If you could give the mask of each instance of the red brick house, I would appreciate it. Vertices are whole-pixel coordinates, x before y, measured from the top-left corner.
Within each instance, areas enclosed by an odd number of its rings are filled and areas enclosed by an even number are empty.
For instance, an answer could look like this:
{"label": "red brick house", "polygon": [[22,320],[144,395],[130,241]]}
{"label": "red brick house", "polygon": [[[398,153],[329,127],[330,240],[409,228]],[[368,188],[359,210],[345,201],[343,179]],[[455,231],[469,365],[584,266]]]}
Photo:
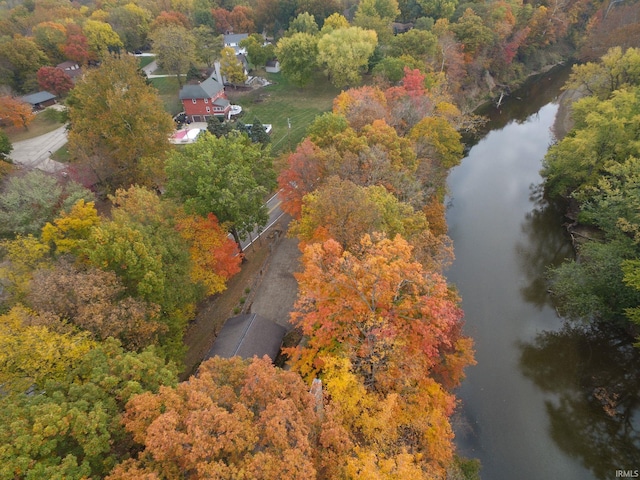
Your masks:
{"label": "red brick house", "polygon": [[185,114],[188,120],[195,122],[205,122],[212,116],[227,118],[231,107],[222,85],[211,76],[206,80],[197,84],[188,84],[182,87],[180,91],[179,97],[182,102]]}

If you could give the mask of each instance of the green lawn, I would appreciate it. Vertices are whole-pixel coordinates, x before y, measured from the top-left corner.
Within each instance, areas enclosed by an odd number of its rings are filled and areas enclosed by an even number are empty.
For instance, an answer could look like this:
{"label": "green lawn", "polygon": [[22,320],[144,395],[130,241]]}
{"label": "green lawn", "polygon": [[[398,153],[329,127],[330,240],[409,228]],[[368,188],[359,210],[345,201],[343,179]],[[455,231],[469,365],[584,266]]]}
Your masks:
{"label": "green lawn", "polygon": [[[272,145],[274,153],[282,153],[293,149],[305,137],[307,127],[318,115],[331,110],[333,100],[341,91],[331,85],[321,73],[308,85],[303,90],[291,84],[280,74],[267,74],[263,75],[275,84],[249,92],[235,93],[232,88],[227,88],[227,93],[232,103],[241,105],[243,109],[242,121],[246,123],[252,123],[256,117],[264,124],[273,124]],[[289,131],[288,120],[292,124]]]}
{"label": "green lawn", "polygon": [[180,88],[176,77],[161,77],[159,78],[154,78],[150,79],[152,84],[158,91],[160,97],[163,102],[165,110],[173,116],[182,111],[182,105],[179,99],[179,94]]}
{"label": "green lawn", "polygon": [[[239,104],[244,108],[241,120],[245,123],[252,123],[256,117],[264,124],[273,124],[273,130],[271,135],[273,151],[276,154],[292,150],[305,137],[307,127],[318,115],[331,110],[333,100],[341,91],[331,85],[323,75],[319,73],[312,83],[302,89],[291,84],[280,74],[266,74],[259,72],[258,74],[272,81],[273,85],[249,91],[234,91],[232,87],[226,87],[227,94],[232,104]],[[176,77],[151,78],[152,84],[156,87],[167,111],[173,116],[183,110],[178,98],[179,88]]]}
{"label": "green lawn", "polygon": [[139,56],[138,59],[140,68],[143,68],[151,63],[155,60],[155,57],[151,56]]}

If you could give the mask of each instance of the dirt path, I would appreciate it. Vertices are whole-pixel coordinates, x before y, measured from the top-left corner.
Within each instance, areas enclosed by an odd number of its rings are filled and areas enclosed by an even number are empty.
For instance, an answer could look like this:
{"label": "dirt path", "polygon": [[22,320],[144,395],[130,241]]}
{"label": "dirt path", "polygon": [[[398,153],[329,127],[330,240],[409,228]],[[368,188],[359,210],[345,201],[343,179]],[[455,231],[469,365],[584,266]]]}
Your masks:
{"label": "dirt path", "polygon": [[297,294],[297,284],[293,274],[298,268],[299,252],[297,246],[298,240],[286,238],[285,234],[290,218],[286,216],[259,241],[257,241],[245,251],[246,259],[242,266],[242,271],[230,280],[226,292],[204,300],[198,307],[197,315],[185,334],[184,341],[188,349],[185,358],[185,370],[179,379],[184,380],[194,372],[213,344],[218,333],[228,318],[238,314],[251,312],[258,313],[288,328],[288,315],[292,308]]}

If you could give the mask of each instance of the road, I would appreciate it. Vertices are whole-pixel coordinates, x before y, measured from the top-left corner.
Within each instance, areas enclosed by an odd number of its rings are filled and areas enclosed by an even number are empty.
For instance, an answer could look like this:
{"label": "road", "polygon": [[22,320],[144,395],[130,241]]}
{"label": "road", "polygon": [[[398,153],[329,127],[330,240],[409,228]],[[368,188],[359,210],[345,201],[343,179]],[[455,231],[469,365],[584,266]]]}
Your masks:
{"label": "road", "polygon": [[265,234],[270,228],[278,222],[285,213],[282,210],[280,206],[281,202],[278,192],[271,197],[265,204],[268,210],[269,216],[266,226],[262,230],[256,229],[245,239],[240,242],[242,250],[244,250],[254,242],[259,240],[259,238]]}
{"label": "road", "polygon": [[46,172],[53,173],[63,170],[65,165],[50,158],[52,153],[63,147],[67,142],[67,136],[66,127],[63,126],[55,130],[46,134],[30,139],[13,143],[13,149],[9,156],[15,163],[26,167],[39,169]]}

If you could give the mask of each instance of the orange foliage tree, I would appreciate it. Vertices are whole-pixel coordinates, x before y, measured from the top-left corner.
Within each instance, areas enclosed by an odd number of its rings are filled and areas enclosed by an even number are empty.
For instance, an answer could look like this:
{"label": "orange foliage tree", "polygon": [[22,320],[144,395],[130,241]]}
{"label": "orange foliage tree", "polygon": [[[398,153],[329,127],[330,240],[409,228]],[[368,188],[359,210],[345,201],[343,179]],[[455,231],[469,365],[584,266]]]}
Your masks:
{"label": "orange foliage tree", "polygon": [[189,251],[191,262],[191,281],[202,283],[206,288],[207,294],[212,295],[226,289],[226,282],[234,275],[239,272],[242,258],[238,250],[237,245],[228,235],[227,231],[221,227],[216,216],[210,212],[206,218],[195,215],[184,215],[178,218],[176,226],[181,236],[190,244]]}
{"label": "orange foliage tree", "polygon": [[322,401],[318,402],[297,374],[275,368],[268,358],[254,359],[250,363],[239,358],[225,359],[216,357],[202,364],[198,374],[174,388],[161,387],[158,394],[146,393],[133,398],[127,406],[124,422],[126,429],[133,434],[134,440],[146,447],[137,459],[128,461],[117,467],[108,478],[114,480],[149,478],[184,479],[221,478],[254,479],[314,479],[321,472],[335,468],[324,463],[329,459],[335,459],[334,451],[340,451],[344,442],[338,442],[340,426],[332,423],[330,416],[324,416],[323,425],[333,433],[320,434],[320,424]]}
{"label": "orange foliage tree", "polygon": [[6,95],[4,96],[0,96],[0,118],[4,122],[9,123],[16,127],[21,126],[27,129],[32,120],[36,117],[33,111],[32,106],[13,97]]}
{"label": "orange foliage tree", "polygon": [[309,245],[303,253],[302,262],[304,269],[297,277],[299,284],[299,294],[291,320],[308,338],[307,344],[287,350],[293,360],[293,366],[306,377],[318,374],[323,368],[322,357],[328,354],[347,357],[354,370],[368,388],[380,391],[391,391],[400,387],[398,383],[408,384],[430,374],[435,376],[444,386],[453,387],[463,378],[463,367],[473,362],[472,339],[462,336],[462,312],[458,305],[458,298],[447,286],[445,279],[438,274],[427,272],[421,264],[413,260],[410,246],[400,235],[392,239],[364,235],[359,245],[352,252],[346,251],[334,240]]}

